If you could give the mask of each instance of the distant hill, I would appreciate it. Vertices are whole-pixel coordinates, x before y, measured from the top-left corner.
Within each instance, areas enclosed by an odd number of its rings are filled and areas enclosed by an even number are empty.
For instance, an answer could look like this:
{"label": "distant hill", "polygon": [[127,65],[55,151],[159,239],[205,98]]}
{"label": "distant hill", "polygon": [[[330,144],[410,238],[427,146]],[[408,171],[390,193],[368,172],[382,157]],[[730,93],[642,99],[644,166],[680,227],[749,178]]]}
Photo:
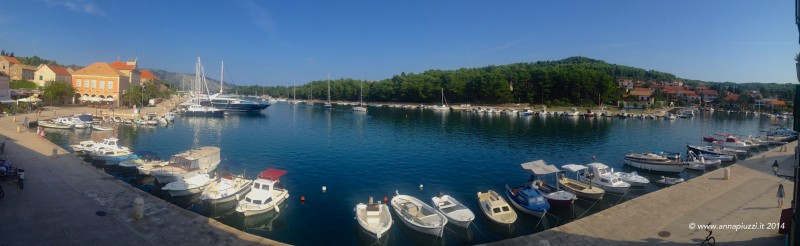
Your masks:
{"label": "distant hill", "polygon": [[[195,74],[181,73],[167,71],[159,69],[145,68],[140,69],[143,70],[147,70],[157,76],[162,80],[174,85],[178,90],[183,90],[185,85],[185,90],[190,90],[192,85],[195,80]],[[219,81],[206,76],[206,80],[208,84],[209,88],[212,93],[219,91],[220,85]],[[236,87],[235,84],[226,83],[225,86]]]}

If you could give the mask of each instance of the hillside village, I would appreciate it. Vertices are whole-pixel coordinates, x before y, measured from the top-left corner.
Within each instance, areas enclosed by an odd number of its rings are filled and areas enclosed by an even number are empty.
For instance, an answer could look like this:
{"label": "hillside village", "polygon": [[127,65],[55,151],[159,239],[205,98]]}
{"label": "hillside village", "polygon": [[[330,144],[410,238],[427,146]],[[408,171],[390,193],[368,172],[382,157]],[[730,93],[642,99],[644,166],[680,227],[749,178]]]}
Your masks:
{"label": "hillside village", "polygon": [[771,95],[763,95],[759,90],[749,90],[742,93],[737,93],[715,90],[704,84],[689,85],[679,80],[673,81],[637,81],[627,78],[622,78],[617,81],[618,87],[626,92],[623,96],[623,100],[626,106],[630,107],[629,103],[636,105],[633,107],[661,107],[668,102],[674,106],[678,104],[682,106],[686,105],[705,106],[741,110],[788,110],[787,106],[787,101],[777,98]]}

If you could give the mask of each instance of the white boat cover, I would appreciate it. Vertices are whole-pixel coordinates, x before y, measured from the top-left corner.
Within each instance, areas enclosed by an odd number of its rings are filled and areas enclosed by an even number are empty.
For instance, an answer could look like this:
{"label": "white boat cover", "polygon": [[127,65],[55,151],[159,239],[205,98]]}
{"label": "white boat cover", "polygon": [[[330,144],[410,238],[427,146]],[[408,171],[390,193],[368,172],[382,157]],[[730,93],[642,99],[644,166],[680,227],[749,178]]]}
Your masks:
{"label": "white boat cover", "polygon": [[568,171],[573,172],[577,172],[582,170],[587,169],[587,167],[582,165],[572,164],[567,164],[563,166],[562,167],[562,168]]}
{"label": "white boat cover", "polygon": [[521,164],[522,168],[530,171],[536,175],[544,175],[561,172],[558,168],[553,165],[548,165],[542,160],[536,160],[538,161],[534,161]]}

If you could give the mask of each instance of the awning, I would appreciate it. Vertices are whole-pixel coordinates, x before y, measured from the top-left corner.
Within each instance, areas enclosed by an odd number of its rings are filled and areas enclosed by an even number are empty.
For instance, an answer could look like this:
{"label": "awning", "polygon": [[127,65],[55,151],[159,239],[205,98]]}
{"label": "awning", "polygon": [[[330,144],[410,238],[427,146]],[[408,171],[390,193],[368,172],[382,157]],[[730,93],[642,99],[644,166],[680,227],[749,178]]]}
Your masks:
{"label": "awning", "polygon": [[102,100],[100,98],[95,96],[96,97],[91,97],[87,100],[93,102],[98,102]]}
{"label": "awning", "polygon": [[287,173],[287,171],[278,169],[277,169],[270,168],[260,173],[258,177],[263,179],[276,180],[277,180],[282,176]]}
{"label": "awning", "polygon": [[536,161],[521,164],[521,167],[537,175],[543,175],[561,172],[558,168],[553,165],[548,165],[542,160],[538,160]]}
{"label": "awning", "polygon": [[116,100],[112,97],[107,97],[109,98],[102,99],[102,101],[108,102],[112,102]]}
{"label": "awning", "polygon": [[90,99],[90,97],[86,95],[82,95],[79,99],[81,101],[86,101]]}
{"label": "awning", "polygon": [[587,169],[587,167],[582,165],[572,164],[569,164],[562,166],[562,169],[573,172],[577,172],[582,170]]}

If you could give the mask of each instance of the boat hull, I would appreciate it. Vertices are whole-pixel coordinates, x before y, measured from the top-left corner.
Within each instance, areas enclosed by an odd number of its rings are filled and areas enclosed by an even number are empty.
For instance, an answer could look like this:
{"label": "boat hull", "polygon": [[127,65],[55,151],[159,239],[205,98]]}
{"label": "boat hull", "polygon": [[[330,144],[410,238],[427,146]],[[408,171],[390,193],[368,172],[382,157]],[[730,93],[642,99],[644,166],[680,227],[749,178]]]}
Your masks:
{"label": "boat hull", "polygon": [[269,212],[275,209],[276,206],[280,206],[284,201],[288,199],[289,195],[288,192],[284,191],[281,195],[277,196],[271,206],[264,206],[260,208],[256,209],[250,208],[245,209],[241,209],[237,207],[236,211],[242,213],[245,217],[257,215]]}
{"label": "boat hull", "polygon": [[201,117],[224,117],[224,111],[222,110],[218,110],[214,111],[188,111],[184,112],[184,116]]}
{"label": "boat hull", "polygon": [[678,173],[684,171],[689,164],[662,164],[641,160],[626,158],[624,160],[624,164],[644,170],[650,171],[665,172],[674,172]]}
{"label": "boat hull", "polygon": [[201,193],[203,189],[206,186],[201,186],[203,187],[197,187],[184,190],[170,190],[168,191],[170,195],[170,196],[175,197],[192,195],[196,194]]}
{"label": "boat hull", "polygon": [[533,210],[530,209],[525,207],[520,204],[518,204],[511,193],[511,190],[507,188],[506,193],[506,197],[510,200],[510,204],[519,210],[525,213],[538,217],[542,218],[546,215],[546,210],[541,211]]}
{"label": "boat hull", "polygon": [[231,202],[238,201],[244,198],[245,196],[252,188],[251,184],[247,184],[246,187],[230,195],[217,198],[212,198],[202,197],[200,198],[204,205],[211,205]]}

